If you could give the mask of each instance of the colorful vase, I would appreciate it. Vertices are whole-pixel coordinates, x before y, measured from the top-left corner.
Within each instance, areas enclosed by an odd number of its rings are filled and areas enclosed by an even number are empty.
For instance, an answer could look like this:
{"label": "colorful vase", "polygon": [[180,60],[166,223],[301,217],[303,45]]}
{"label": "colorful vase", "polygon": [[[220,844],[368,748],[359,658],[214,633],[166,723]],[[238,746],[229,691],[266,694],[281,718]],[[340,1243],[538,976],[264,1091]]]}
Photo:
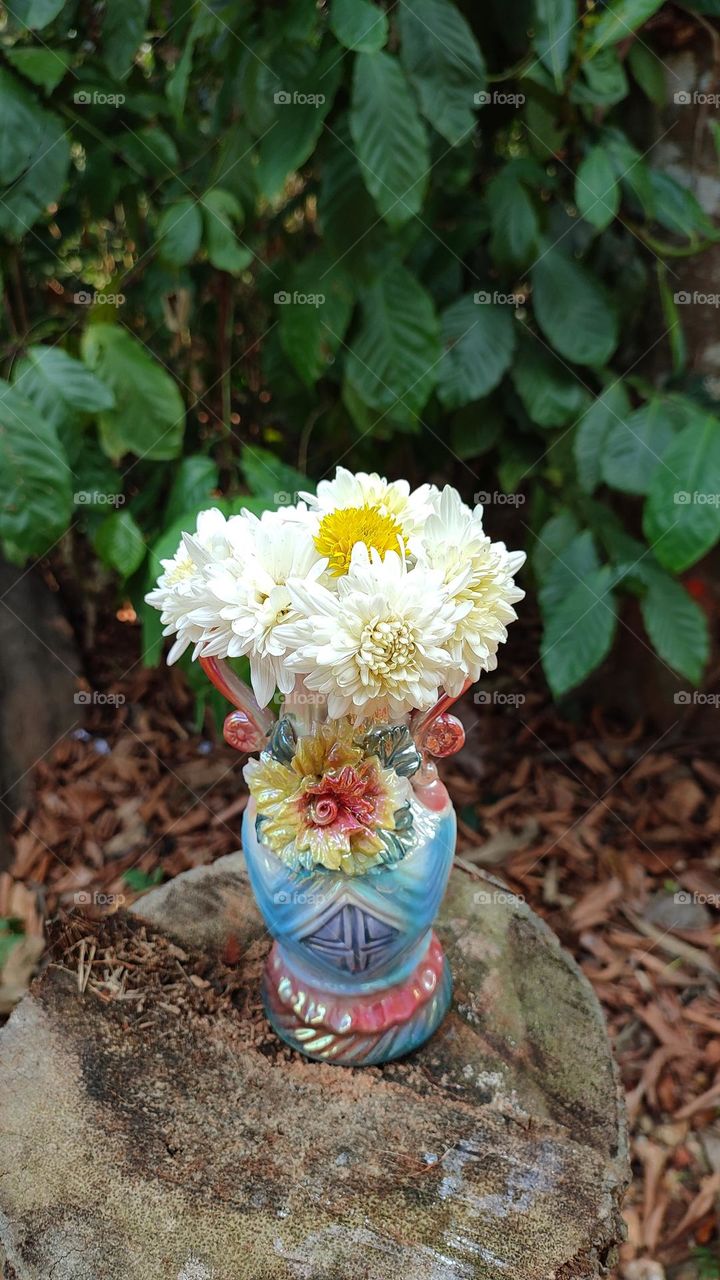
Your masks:
{"label": "colorful vase", "polygon": [[252,794],[243,819],[243,849],[256,901],[274,941],[264,971],[263,998],[268,1020],[282,1040],[309,1057],[349,1065],[377,1064],[404,1055],[424,1043],[440,1024],[450,1006],[452,985],[448,963],[432,926],[444,894],[454,854],[456,831],[455,813],[431,757],[450,754],[463,744],[462,724],[447,712],[452,700],[445,698],[428,714],[397,724],[326,720],[316,695],[290,695],[277,722],[257,709],[250,694],[221,660],[201,660],[208,676],[237,706],[226,720],[225,738],[243,752],[261,752],[244,770]]}

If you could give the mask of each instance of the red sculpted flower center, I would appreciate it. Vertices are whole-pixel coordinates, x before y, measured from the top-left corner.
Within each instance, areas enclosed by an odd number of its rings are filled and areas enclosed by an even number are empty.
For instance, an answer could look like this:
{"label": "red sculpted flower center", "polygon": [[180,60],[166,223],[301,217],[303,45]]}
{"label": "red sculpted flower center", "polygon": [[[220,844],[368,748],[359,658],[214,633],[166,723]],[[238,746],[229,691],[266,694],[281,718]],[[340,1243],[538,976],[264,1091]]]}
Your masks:
{"label": "red sculpted flower center", "polygon": [[363,765],[358,770],[348,766],[335,773],[325,774],[318,782],[308,787],[299,800],[307,823],[323,827],[336,825],[347,832],[358,831],[373,824],[378,796],[377,782],[372,772]]}
{"label": "red sculpted flower center", "polygon": [[313,822],[317,825],[323,826],[330,825],[335,821],[338,815],[338,806],[335,800],[328,797],[318,799],[310,806],[310,812]]}

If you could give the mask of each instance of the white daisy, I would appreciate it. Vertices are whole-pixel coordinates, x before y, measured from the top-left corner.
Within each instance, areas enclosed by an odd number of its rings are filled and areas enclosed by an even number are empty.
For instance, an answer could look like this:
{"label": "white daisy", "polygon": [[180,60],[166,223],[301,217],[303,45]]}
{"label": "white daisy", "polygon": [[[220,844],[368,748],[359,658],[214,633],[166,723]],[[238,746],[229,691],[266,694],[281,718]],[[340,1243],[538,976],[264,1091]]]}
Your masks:
{"label": "white daisy", "polygon": [[448,643],[453,665],[444,678],[445,689],[452,694],[459,692],[467,679],[477,682],[482,672],[496,669],[498,645],[507,640],[507,625],[517,617],[513,606],[526,595],[515,583],[513,577],[525,562],[525,552],[509,552],[503,542],[492,542],[483,529],[481,505],[471,511],[454,488],[446,486],[440,496],[437,512],[426,521],[422,536],[421,561],[430,568],[440,573],[453,601],[467,606],[459,616],[453,634]]}
{"label": "white daisy", "polygon": [[296,675],[283,662],[286,646],[277,635],[280,624],[295,620],[298,615],[292,604],[286,580],[292,576],[312,582],[326,568],[326,561],[318,555],[309,529],[302,520],[283,521],[283,512],[268,511],[259,518],[248,511],[228,522],[229,556],[219,564],[208,565],[202,603],[191,614],[192,623],[203,629],[196,651],[197,656],[235,657],[245,655],[249,658],[253,690],[260,706],[267,706],[277,687],[286,694],[292,691]]}
{"label": "white daisy", "polygon": [[435,702],[449,663],[449,652],[445,646],[465,605],[448,601],[441,574],[423,567],[408,569],[406,561],[396,552],[388,551],[383,555],[360,544],[354,550],[348,572],[337,579],[336,592],[317,582],[303,582],[296,578],[288,582],[289,595],[298,617],[278,629],[282,641],[291,650],[285,660],[289,668],[304,674],[306,687],[326,695],[331,719],[353,713],[359,718],[379,713],[398,718],[413,709],[427,708]]}
{"label": "white daisy", "polygon": [[173,557],[161,560],[162,572],[154,589],[145,596],[145,601],[160,611],[164,637],[176,634],[176,639],[168,655],[168,664],[174,663],[191,644],[196,645],[203,637],[203,628],[192,620],[191,613],[202,601],[205,582],[203,566],[213,556],[219,559],[228,554],[226,535],[228,522],[222,513],[214,507],[199,514],[194,535],[184,534]]}
{"label": "white daisy", "polygon": [[404,534],[409,537],[416,532],[433,509],[432,494],[437,491],[434,486],[426,484],[412,492],[406,480],[389,481],[375,473],[353,473],[342,467],[338,467],[333,481],[322,480],[318,483],[316,495],[305,493],[301,495],[308,503],[311,509],[324,515],[339,509],[368,507],[395,520],[401,527]]}

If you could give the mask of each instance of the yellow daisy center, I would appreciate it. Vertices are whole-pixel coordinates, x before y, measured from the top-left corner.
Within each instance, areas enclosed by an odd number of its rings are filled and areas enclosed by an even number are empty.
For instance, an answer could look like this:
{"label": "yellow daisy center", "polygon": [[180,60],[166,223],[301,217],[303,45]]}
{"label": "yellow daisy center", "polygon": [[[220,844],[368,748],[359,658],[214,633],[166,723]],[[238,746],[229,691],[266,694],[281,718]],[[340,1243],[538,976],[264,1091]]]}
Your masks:
{"label": "yellow daisy center", "polygon": [[366,505],[362,507],[350,507],[333,511],[324,516],[314,540],[318,553],[328,558],[330,571],[333,576],[341,576],[348,572],[353,548],[359,542],[364,543],[368,549],[375,548],[383,558],[388,551],[400,551],[406,544],[400,524],[390,514],[383,514],[378,508]]}

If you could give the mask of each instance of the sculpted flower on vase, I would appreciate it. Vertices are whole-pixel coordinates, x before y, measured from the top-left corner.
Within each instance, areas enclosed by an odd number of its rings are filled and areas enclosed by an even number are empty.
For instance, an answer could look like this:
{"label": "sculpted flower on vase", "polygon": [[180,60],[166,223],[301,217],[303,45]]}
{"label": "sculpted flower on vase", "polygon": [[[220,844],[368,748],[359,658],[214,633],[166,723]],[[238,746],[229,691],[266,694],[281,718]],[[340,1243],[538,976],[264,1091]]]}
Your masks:
{"label": "sculpted flower on vase", "polygon": [[[264,843],[289,866],[308,869],[315,865],[355,875],[388,861],[388,846],[384,833],[396,831],[398,813],[409,804],[410,790],[407,780],[390,768],[382,767],[377,755],[369,754],[363,743],[354,739],[354,729],[349,720],[325,724],[313,734],[300,739],[290,760],[276,757],[271,749],[245,766],[244,774],[257,808],[258,831]],[[404,813],[402,830],[409,831],[408,815]]]}

